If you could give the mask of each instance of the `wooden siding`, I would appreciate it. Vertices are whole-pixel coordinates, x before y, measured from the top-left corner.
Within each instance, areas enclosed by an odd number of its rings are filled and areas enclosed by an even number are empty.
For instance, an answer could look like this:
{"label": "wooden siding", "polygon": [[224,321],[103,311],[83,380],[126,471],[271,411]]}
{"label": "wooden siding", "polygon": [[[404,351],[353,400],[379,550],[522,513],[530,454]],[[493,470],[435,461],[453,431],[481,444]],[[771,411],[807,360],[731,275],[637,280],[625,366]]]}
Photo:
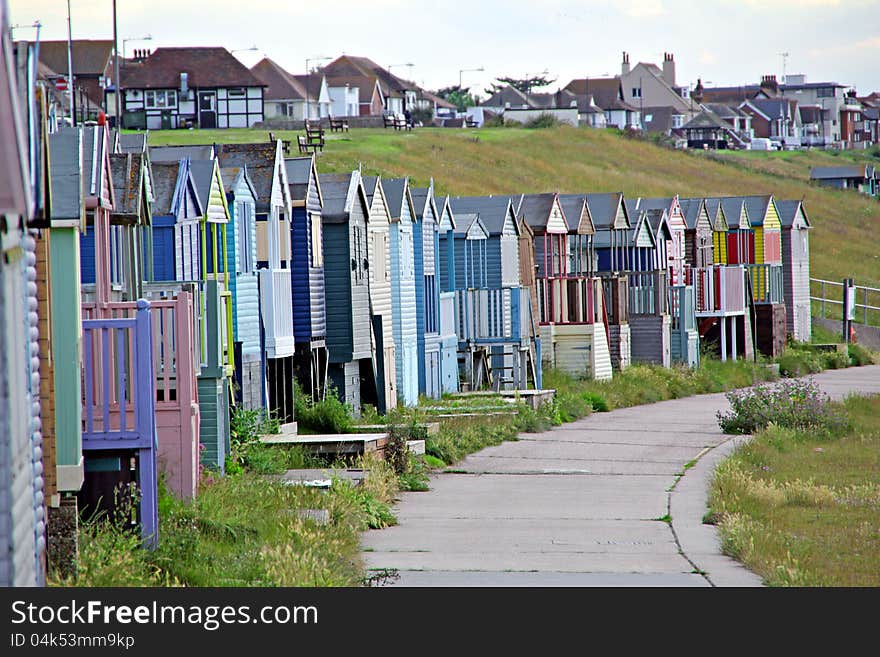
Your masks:
{"label": "wooden siding", "polygon": [[294,323],[295,341],[300,342],[307,342],[312,339],[326,337],[326,309],[324,295],[324,266],[319,254],[318,266],[315,266],[315,250],[323,248],[321,244],[313,244],[313,222],[321,223],[321,201],[319,197],[315,169],[312,167],[305,206],[293,207],[293,213],[291,235],[291,242],[293,250],[293,266],[291,270],[293,287]]}
{"label": "wooden siding", "polygon": [[405,190],[400,220],[391,224],[390,229],[391,279],[392,288],[393,332],[396,348],[396,377],[398,397],[408,405],[415,405],[418,400],[418,355],[416,296],[414,252],[414,232],[412,218],[407,200],[408,194]]}
{"label": "wooden siding", "polygon": [[392,316],[389,230],[389,218],[380,182],[371,200],[367,243],[369,267],[369,286],[371,315],[376,318],[381,334],[374,336],[377,348],[374,358],[377,387],[382,386],[379,394],[386,406],[385,411],[396,407],[396,386],[395,347]]}
{"label": "wooden siding", "polygon": [[633,363],[656,363],[667,367],[670,365],[671,351],[670,319],[669,315],[631,315],[629,321],[631,336],[631,357]]}
{"label": "wooden siding", "polygon": [[[243,359],[250,360],[255,356],[259,359],[261,352],[260,340],[259,295],[256,268],[257,255],[256,242],[255,199],[247,184],[241,176],[232,190],[232,199],[229,205],[231,217],[227,230],[227,255],[229,271],[233,274],[230,278],[230,289],[233,295],[233,316],[234,340],[241,343]],[[247,205],[251,211],[245,216],[250,218],[245,227],[249,234],[246,240],[250,247],[250,260],[252,267],[250,271],[244,271],[239,256],[242,239],[240,232],[241,220],[236,214],[241,204]]]}
{"label": "wooden siding", "polygon": [[439,283],[437,279],[437,260],[439,256],[439,236],[432,197],[429,192],[425,208],[420,221],[413,224],[417,334],[418,353],[417,358],[418,392],[436,398],[440,397],[440,366],[439,343],[436,344],[436,356],[429,356],[427,346],[439,336]]}
{"label": "wooden siding", "polygon": [[728,264],[727,257],[727,233],[720,231],[713,231],[713,260],[714,264]]}
{"label": "wooden siding", "polygon": [[357,359],[349,362],[341,363],[330,363],[328,370],[329,378],[340,401],[350,406],[354,415],[359,416],[361,411],[360,370],[360,363]]}
{"label": "wooden siding", "polygon": [[786,310],[786,332],[797,340],[807,342],[811,340],[811,315],[809,281],[810,277],[809,256],[809,236],[807,228],[794,228],[782,230],[783,287]]}
{"label": "wooden siding", "polygon": [[227,389],[226,380],[215,378],[198,376],[198,399],[200,415],[200,425],[199,429],[200,441],[204,448],[200,458],[202,465],[223,471],[226,453],[229,430]]}

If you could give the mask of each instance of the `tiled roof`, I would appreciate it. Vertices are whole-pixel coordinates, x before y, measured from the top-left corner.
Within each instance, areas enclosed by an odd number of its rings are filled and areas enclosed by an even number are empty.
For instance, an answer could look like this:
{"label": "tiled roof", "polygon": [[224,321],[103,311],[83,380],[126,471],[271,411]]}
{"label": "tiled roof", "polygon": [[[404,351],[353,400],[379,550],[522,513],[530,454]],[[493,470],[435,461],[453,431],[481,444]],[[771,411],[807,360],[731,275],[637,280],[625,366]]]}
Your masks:
{"label": "tiled roof", "polygon": [[248,175],[256,195],[257,212],[267,212],[271,199],[272,185],[275,173],[275,166],[276,144],[272,142],[246,144],[226,144],[217,146],[217,157],[220,168],[247,166]]}
{"label": "tiled roof", "polygon": [[622,100],[621,82],[619,78],[588,78],[572,80],[564,89],[578,95],[592,95],[596,105],[604,110],[625,110],[636,111],[637,109]]}
{"label": "tiled roof", "polygon": [[306,90],[297,77],[292,75],[275,62],[269,58],[264,58],[249,70],[267,86],[264,92],[264,100],[305,100]]}
{"label": "tiled roof", "polygon": [[185,71],[188,75],[188,87],[194,88],[266,86],[263,82],[252,73],[224,47],[171,47],[159,48],[141,62],[127,61],[121,70],[122,88],[178,88],[180,84],[180,74]]}
{"label": "tiled roof", "polygon": [[522,196],[516,209],[517,216],[524,218],[531,228],[535,230],[542,230],[546,228],[554,202],[556,195],[555,193],[543,193],[541,194],[527,194]]}
{"label": "tiled roof", "polygon": [[861,178],[869,178],[874,176],[874,169],[869,165],[859,165],[857,166],[823,167],[814,167],[811,171],[811,179],[817,180],[826,179]]}
{"label": "tiled roof", "polygon": [[148,205],[142,203],[143,186],[142,182],[143,153],[119,153],[110,155],[111,170],[113,181],[115,201],[113,215],[133,220],[140,220],[140,211]]}
{"label": "tiled roof", "polygon": [[[103,75],[112,61],[113,45],[113,40],[72,40],[72,62],[74,76],[81,75]],[[68,71],[68,43],[65,39],[57,41],[39,41],[39,60],[52,71],[66,76]]]}
{"label": "tiled roof", "polygon": [[457,197],[450,197],[451,207],[457,219],[461,216],[470,213],[477,213],[490,236],[501,234],[506,219],[511,205],[511,197],[503,195],[495,196]]}

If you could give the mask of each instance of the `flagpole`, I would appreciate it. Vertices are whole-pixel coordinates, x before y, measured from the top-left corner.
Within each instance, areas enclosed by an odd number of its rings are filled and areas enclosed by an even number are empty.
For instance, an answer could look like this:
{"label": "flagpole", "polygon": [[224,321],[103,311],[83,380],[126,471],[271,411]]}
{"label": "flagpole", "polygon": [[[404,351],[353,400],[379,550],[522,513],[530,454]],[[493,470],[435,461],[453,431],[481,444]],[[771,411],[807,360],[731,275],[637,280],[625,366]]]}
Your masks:
{"label": "flagpole", "polygon": [[73,88],[74,82],[73,78],[72,57],[72,41],[70,0],[67,0],[68,18],[67,16],[68,28],[68,85],[69,107],[71,114],[71,122],[74,127],[76,124],[76,115],[74,105],[74,99]]}
{"label": "flagpole", "polygon": [[122,126],[121,107],[121,91],[120,68],[118,46],[117,19],[117,1],[113,0],[113,27],[114,49],[114,86],[115,108],[115,118],[114,125],[117,131],[121,130]]}

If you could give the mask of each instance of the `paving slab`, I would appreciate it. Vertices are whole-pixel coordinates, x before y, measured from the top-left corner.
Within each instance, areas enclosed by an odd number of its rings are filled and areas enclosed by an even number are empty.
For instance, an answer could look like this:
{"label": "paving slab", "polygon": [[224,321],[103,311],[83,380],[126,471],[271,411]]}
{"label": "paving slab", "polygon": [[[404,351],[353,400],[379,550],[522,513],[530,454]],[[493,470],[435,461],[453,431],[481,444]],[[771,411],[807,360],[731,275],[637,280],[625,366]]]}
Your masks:
{"label": "paving slab", "polygon": [[457,468],[474,457],[521,458],[564,458],[576,460],[618,460],[625,461],[638,460],[673,463],[686,463],[703,449],[703,441],[698,445],[640,445],[631,443],[538,441],[521,441],[486,448],[475,455],[470,455],[452,467]]}
{"label": "paving slab", "polygon": [[[454,466],[455,471],[477,474],[527,474],[616,475],[674,475],[682,470],[685,459],[671,461],[648,461],[613,459],[596,460],[592,459],[540,458],[497,456],[480,456],[470,456]],[[699,452],[695,447],[690,453],[695,455]]]}
{"label": "paving slab", "polygon": [[542,571],[534,572],[506,571],[443,571],[433,570],[413,571],[400,571],[399,578],[385,585],[401,587],[707,587],[711,585],[700,575],[692,573],[615,573],[611,572],[591,573]]}

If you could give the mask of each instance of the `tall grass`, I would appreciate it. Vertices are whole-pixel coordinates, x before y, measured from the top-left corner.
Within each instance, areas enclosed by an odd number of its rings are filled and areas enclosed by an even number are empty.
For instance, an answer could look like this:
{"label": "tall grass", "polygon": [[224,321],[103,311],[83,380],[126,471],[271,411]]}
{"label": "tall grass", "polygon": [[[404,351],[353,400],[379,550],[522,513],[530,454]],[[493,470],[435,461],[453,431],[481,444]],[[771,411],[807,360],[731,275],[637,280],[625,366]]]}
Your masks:
{"label": "tall grass", "polygon": [[772,586],[880,586],[880,529],[876,523],[880,506],[880,470],[877,456],[880,452],[880,396],[852,397],[843,403],[849,422],[849,429],[835,434],[785,428],[772,423],[717,468],[710,491],[710,519],[719,525],[724,552],[738,559]]}

